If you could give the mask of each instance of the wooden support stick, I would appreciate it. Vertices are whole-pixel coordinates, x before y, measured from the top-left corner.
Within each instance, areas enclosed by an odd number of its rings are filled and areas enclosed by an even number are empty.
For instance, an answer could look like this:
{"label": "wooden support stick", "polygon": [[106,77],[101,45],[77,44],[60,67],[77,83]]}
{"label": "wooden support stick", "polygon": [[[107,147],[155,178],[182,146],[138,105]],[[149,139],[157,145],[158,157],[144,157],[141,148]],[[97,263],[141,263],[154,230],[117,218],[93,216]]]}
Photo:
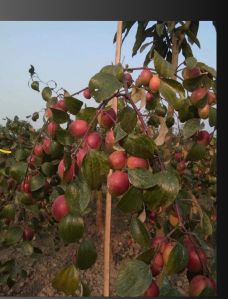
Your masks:
{"label": "wooden support stick", "polygon": [[[110,248],[111,226],[111,209],[112,201],[111,194],[110,194],[107,189],[106,200],[106,209],[105,222],[104,243],[104,287],[103,291],[104,297],[109,297],[110,277]],[[115,59],[115,64],[121,63],[120,62],[121,53],[122,35],[122,21],[118,21],[117,30],[116,50]],[[112,107],[116,112],[117,114],[117,98],[113,98],[112,103]],[[112,172],[111,169],[109,174],[110,176]]]}

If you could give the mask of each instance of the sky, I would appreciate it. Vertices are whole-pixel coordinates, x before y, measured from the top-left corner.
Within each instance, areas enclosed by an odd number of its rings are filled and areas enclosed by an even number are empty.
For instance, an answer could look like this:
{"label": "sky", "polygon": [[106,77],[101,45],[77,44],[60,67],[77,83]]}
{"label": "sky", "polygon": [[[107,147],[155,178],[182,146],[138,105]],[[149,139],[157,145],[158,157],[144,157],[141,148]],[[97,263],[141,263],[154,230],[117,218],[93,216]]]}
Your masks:
{"label": "sky", "polygon": [[[0,21],[0,36],[1,40],[0,51],[0,124],[5,124],[3,118],[7,117],[12,118],[16,115],[21,119],[26,119],[26,116],[45,107],[45,103],[40,94],[28,87],[29,74],[28,70],[31,64],[33,65],[40,78],[44,81],[53,80],[57,83],[59,88],[63,88],[72,93],[81,89],[88,85],[89,79],[99,71],[103,66],[114,63],[115,51],[115,44],[113,44],[113,37],[116,31],[117,26],[117,22],[109,21],[28,21]],[[197,60],[205,63],[212,67],[216,68],[216,31],[212,23],[208,21],[201,21],[198,35],[201,45],[201,50],[195,44],[193,47],[193,53]],[[147,50],[141,54],[138,54],[132,58],[131,54],[137,26],[135,24],[122,46],[121,61],[131,67],[138,67],[143,65],[144,58]],[[35,123],[31,123],[36,127],[40,127],[42,123],[41,119]],[[87,105],[94,105],[94,101],[90,101]],[[80,95],[78,98],[85,101]]]}

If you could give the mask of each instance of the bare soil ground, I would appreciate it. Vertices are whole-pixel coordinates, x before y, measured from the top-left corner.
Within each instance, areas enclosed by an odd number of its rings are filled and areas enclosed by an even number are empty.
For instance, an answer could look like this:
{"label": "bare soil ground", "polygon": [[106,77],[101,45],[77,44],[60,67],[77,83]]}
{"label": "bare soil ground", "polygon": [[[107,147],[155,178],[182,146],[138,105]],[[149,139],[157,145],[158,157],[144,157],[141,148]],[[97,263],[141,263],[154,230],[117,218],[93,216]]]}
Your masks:
{"label": "bare soil ground", "polygon": [[[70,263],[72,254],[75,250],[75,244],[71,244],[67,246],[61,246],[56,252],[56,245],[53,241],[53,232],[40,232],[33,241],[33,245],[41,249],[43,253],[39,254],[32,258],[24,256],[20,251],[11,248],[5,249],[0,249],[1,262],[10,258],[15,258],[18,263],[27,273],[27,278],[20,277],[11,289],[6,286],[0,288],[0,296],[66,296],[62,293],[58,292],[52,287],[51,282],[55,274]],[[114,285],[121,261],[136,256],[140,251],[140,247],[135,243],[129,246],[128,240],[130,239],[130,234],[128,228],[128,218],[113,206],[112,215],[111,242],[111,252],[112,259],[110,275],[110,296],[116,296]],[[94,242],[98,253],[97,262],[89,269],[81,272],[84,281],[89,285],[91,292],[91,296],[102,296],[103,288],[103,238],[98,236],[95,221],[95,205],[93,211],[89,213],[85,220],[86,228],[85,236]],[[173,284],[181,291],[187,290],[188,285],[185,274],[178,280],[173,276]],[[56,243],[62,243],[60,241]]]}

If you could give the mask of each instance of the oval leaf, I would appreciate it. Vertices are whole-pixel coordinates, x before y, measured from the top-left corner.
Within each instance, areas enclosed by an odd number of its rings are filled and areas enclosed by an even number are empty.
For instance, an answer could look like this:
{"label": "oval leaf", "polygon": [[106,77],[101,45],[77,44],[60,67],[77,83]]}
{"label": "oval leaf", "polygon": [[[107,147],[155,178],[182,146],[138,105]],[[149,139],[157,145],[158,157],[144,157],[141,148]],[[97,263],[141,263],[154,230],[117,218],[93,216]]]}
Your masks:
{"label": "oval leaf", "polygon": [[194,119],[190,119],[184,124],[183,131],[183,135],[185,139],[186,139],[194,135],[197,131],[201,129],[200,120],[199,118],[192,118]]}
{"label": "oval leaf", "polygon": [[172,274],[177,273],[183,270],[184,270],[187,265],[188,261],[188,255],[187,250],[182,244],[178,243],[177,243],[170,253],[168,261],[166,265],[166,271],[168,274]]}
{"label": "oval leaf", "polygon": [[152,187],[156,185],[157,183],[155,178],[156,178],[149,170],[137,168],[138,169],[128,169],[128,174],[130,183],[135,187],[141,189],[147,189]]}
{"label": "oval leaf", "polygon": [[99,188],[106,179],[110,168],[107,156],[102,152],[91,150],[85,157],[83,160],[82,167],[82,171],[87,182],[91,189],[95,190]]}
{"label": "oval leaf", "polygon": [[145,135],[130,134],[126,139],[125,138],[122,147],[131,155],[140,157],[146,159],[152,158],[153,155],[156,148],[156,145],[153,140],[149,137]]}
{"label": "oval leaf", "polygon": [[162,95],[169,104],[173,106],[176,110],[180,107],[181,103],[185,97],[185,91],[183,87],[180,83],[175,80],[171,79],[162,79],[161,82],[159,90]]}
{"label": "oval leaf", "polygon": [[57,169],[57,165],[52,164],[54,163],[48,162],[44,162],[41,166],[41,170],[44,175],[48,177],[50,177],[56,173]]}
{"label": "oval leaf", "polygon": [[80,110],[83,104],[83,102],[73,97],[68,96],[70,97],[65,97],[64,100],[65,106],[66,104],[67,109],[71,114],[76,115]]}
{"label": "oval leaf", "polygon": [[173,66],[167,61],[155,50],[154,51],[154,62],[155,68],[158,74],[165,77],[172,77],[174,74],[175,70]]}
{"label": "oval leaf", "polygon": [[72,145],[74,141],[74,137],[70,134],[68,130],[65,130],[61,128],[58,128],[56,131],[56,138],[59,143],[66,146],[68,145]]}
{"label": "oval leaf", "polygon": [[78,270],[76,269],[74,265],[70,265],[62,270],[58,273],[56,275],[52,282],[52,286],[59,291],[61,291],[63,292],[67,295],[74,295],[78,287],[80,282],[80,278]]}
{"label": "oval leaf", "polygon": [[180,185],[178,179],[174,173],[170,171],[163,171],[155,174],[153,179],[155,183],[156,183],[154,187],[149,189],[145,191],[144,196],[144,200],[148,206],[152,209],[155,209],[160,207],[161,206],[165,207],[170,205],[176,198],[180,189]]}
{"label": "oval leaf", "polygon": [[34,91],[35,90],[39,92],[39,82],[37,81],[33,81],[31,85],[31,87]]}
{"label": "oval leaf", "polygon": [[95,262],[97,257],[97,254],[95,246],[92,241],[88,240],[84,240],[80,245],[78,250],[77,259],[77,264],[78,268],[83,270],[86,269],[90,268]]}
{"label": "oval leaf", "polygon": [[116,291],[118,296],[125,297],[132,297],[141,296],[148,288],[152,280],[152,276],[149,265],[148,265],[143,262],[138,260],[134,260],[127,263],[122,264],[118,273],[117,279],[116,282]]}
{"label": "oval leaf", "polygon": [[109,73],[99,72],[101,73],[98,73],[90,79],[89,84],[89,88],[93,97],[94,97],[97,102],[100,102],[114,94],[116,90],[120,89],[123,85],[115,76]]}
{"label": "oval leaf", "polygon": [[33,176],[30,181],[29,183],[30,187],[30,188],[32,192],[38,190],[44,186],[45,182],[45,178],[43,176],[39,175],[37,176]]}
{"label": "oval leaf", "polygon": [[117,207],[125,213],[130,213],[134,211],[138,211],[142,209],[143,199],[142,192],[143,191],[134,187],[131,187],[122,197],[119,202],[118,201]]}
{"label": "oval leaf", "polygon": [[50,108],[52,112],[52,115],[53,121],[59,124],[61,124],[67,122],[69,120],[69,116],[68,113],[59,109]]}
{"label": "oval leaf", "polygon": [[9,172],[11,177],[17,181],[17,182],[21,182],[23,179],[26,172],[27,167],[27,163],[23,162],[17,162],[15,163],[11,166],[11,167]]}
{"label": "oval leaf", "polygon": [[128,106],[125,107],[125,108],[121,110],[118,114],[118,122],[119,122],[122,129],[127,133],[131,133],[132,131],[135,127],[137,122],[137,118],[136,114],[134,110]]}
{"label": "oval leaf", "polygon": [[51,98],[52,94],[52,91],[50,87],[45,87],[42,91],[42,98],[46,101],[47,101]]}
{"label": "oval leaf", "polygon": [[69,243],[75,242],[79,240],[83,236],[84,230],[84,222],[82,217],[71,215],[69,214],[62,219],[59,224],[59,233],[64,242]]}
{"label": "oval leaf", "polygon": [[150,246],[150,236],[148,232],[143,224],[139,219],[134,218],[131,220],[130,227],[130,231],[133,239],[139,244],[143,247],[146,248]]}
{"label": "oval leaf", "polygon": [[193,145],[188,154],[186,158],[187,161],[198,161],[204,158],[206,154],[206,149],[204,145],[198,144],[193,144]]}

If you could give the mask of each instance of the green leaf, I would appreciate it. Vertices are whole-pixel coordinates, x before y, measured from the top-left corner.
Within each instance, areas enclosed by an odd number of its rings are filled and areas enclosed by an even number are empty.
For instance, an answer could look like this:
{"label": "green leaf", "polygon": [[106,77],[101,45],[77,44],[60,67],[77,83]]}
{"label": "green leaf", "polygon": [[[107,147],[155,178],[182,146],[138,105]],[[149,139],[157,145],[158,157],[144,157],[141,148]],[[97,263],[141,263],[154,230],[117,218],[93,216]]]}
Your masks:
{"label": "green leaf", "polygon": [[71,213],[76,214],[80,214],[82,215],[87,208],[89,203],[91,199],[91,191],[85,179],[81,175],[75,179],[73,183],[70,184],[66,187],[65,196],[66,199],[71,211]]}
{"label": "green leaf", "polygon": [[35,69],[33,65],[30,65],[30,67],[29,72],[32,77],[35,73]]}
{"label": "green leaf", "polygon": [[181,45],[182,53],[185,58],[192,57],[193,57],[193,55],[191,47],[187,41],[186,38],[184,38]]}
{"label": "green leaf", "polygon": [[156,31],[159,37],[163,34],[165,26],[165,24],[163,23],[157,23],[156,26]]}
{"label": "green leaf", "polygon": [[191,69],[195,67],[196,67],[197,63],[197,62],[196,58],[192,57],[188,57],[187,59],[186,57],[185,63],[188,68]]}
{"label": "green leaf", "polygon": [[155,254],[155,250],[153,248],[149,248],[138,256],[137,255],[137,260],[140,260],[149,265],[150,265],[153,258]]}
{"label": "green leaf", "polygon": [[33,247],[29,241],[24,241],[21,245],[21,250],[23,254],[23,255],[27,256],[31,256],[34,252],[34,248]]}
{"label": "green leaf", "polygon": [[[77,119],[81,119],[87,121],[89,123],[91,122],[95,115],[97,111],[97,109],[93,107],[87,107],[85,108],[80,110],[80,111],[77,115]],[[96,124],[96,121],[93,122]]]}
{"label": "green leaf", "polygon": [[44,175],[48,177],[50,177],[56,173],[57,169],[57,165],[55,165],[51,162],[44,162],[41,166],[41,170]]}
{"label": "green leaf", "polygon": [[66,146],[71,145],[74,143],[74,137],[70,134],[68,130],[65,130],[59,127],[58,129],[57,127],[56,134],[56,138],[59,143]]}
{"label": "green leaf", "polygon": [[217,109],[213,107],[210,107],[209,116],[209,125],[212,127],[216,126],[217,118]]}
{"label": "green leaf", "polygon": [[58,98],[56,97],[52,97],[48,99],[46,105],[47,108],[51,107],[58,102]]}
{"label": "green leaf", "polygon": [[137,122],[137,118],[136,114],[134,110],[128,106],[125,107],[125,108],[121,110],[118,114],[118,122],[119,122],[122,129],[127,133],[131,133],[132,131],[135,127]]}
{"label": "green leaf", "polygon": [[102,73],[110,74],[114,76],[120,81],[122,81],[124,72],[123,67],[120,63],[119,64],[113,65],[108,65],[102,68],[100,71]]}
{"label": "green leaf", "polygon": [[89,268],[96,262],[97,256],[96,248],[93,242],[89,240],[84,240],[80,245],[78,250],[77,259],[77,267],[80,269],[84,270]]}
{"label": "green leaf", "polygon": [[154,42],[147,42],[149,43],[145,43],[145,44],[141,46],[140,51],[141,54],[149,45],[153,43]]}
{"label": "green leaf", "polygon": [[153,187],[157,184],[156,178],[149,170],[137,168],[135,169],[128,169],[128,174],[130,183],[135,187],[141,189],[147,189]]}
{"label": "green leaf", "polygon": [[96,190],[100,188],[101,184],[105,182],[110,168],[107,156],[103,152],[92,150],[85,156],[83,160],[82,167],[82,171],[86,180],[88,184],[92,190]]}
{"label": "green leaf", "polygon": [[188,256],[187,249],[181,244],[179,243],[178,242],[172,250],[169,256],[168,261],[166,265],[166,271],[169,275],[172,274],[177,273],[183,270],[187,266],[188,260]]}
{"label": "green leaf", "polygon": [[28,155],[26,151],[23,149],[18,149],[15,154],[15,159],[18,161],[22,161],[26,159]]}
{"label": "green leaf", "polygon": [[14,227],[10,227],[6,232],[5,239],[5,243],[7,246],[11,246],[14,245],[21,240],[23,232],[22,233],[22,228],[18,226],[12,226]]}
{"label": "green leaf", "polygon": [[71,215],[69,214],[62,219],[61,220],[59,224],[59,233],[64,242],[68,243],[72,243],[77,241],[81,239],[83,235],[84,231],[84,223],[83,218],[82,218],[79,216]]}
{"label": "green leaf", "polygon": [[119,201],[117,205],[117,207],[125,213],[130,213],[134,211],[140,211],[142,208],[143,201],[142,190],[138,189],[134,187],[131,187],[122,197]]}
{"label": "green leaf", "polygon": [[152,209],[155,209],[160,207],[161,206],[165,207],[170,205],[175,200],[180,189],[180,187],[178,179],[174,173],[170,171],[166,170],[167,171],[162,171],[155,174],[154,175],[154,182],[155,186],[145,191],[144,196],[144,200],[147,205]]}
{"label": "green leaf", "polygon": [[171,79],[162,79],[161,82],[159,90],[162,95],[168,103],[172,105],[176,110],[180,107],[181,103],[185,97],[185,91],[183,87],[180,83],[175,80]]}
{"label": "green leaf", "polygon": [[216,296],[216,290],[213,288],[207,287],[204,289],[203,290],[200,294],[199,296],[202,297]]}
{"label": "green leaf", "polygon": [[163,297],[171,297],[182,296],[182,294],[175,288],[173,288],[168,279],[167,276],[165,276],[162,282],[162,285],[160,289],[160,294],[159,294],[161,297],[165,296]]}
{"label": "green leaf", "polygon": [[156,148],[156,145],[153,140],[149,137],[145,135],[141,134],[140,135],[136,134],[131,134],[125,139],[124,140],[122,147],[131,155],[140,157],[146,159],[152,158],[153,155]]}
{"label": "green leaf", "polygon": [[31,87],[34,91],[35,90],[39,92],[40,91],[39,88],[39,82],[37,81],[33,81],[31,85]]}
{"label": "green leaf", "polygon": [[186,33],[188,35],[190,43],[191,41],[194,42],[200,49],[200,43],[198,39],[194,33],[190,30],[187,30]]}
{"label": "green leaf", "polygon": [[[207,240],[207,238],[213,234],[213,227],[211,223],[210,219],[206,213],[204,212],[203,211],[202,221],[201,223],[196,225],[194,229],[194,232],[197,236],[199,241],[199,237],[203,239],[203,240]],[[202,240],[200,240],[200,245],[202,245]]]}
{"label": "green leaf", "polygon": [[154,62],[155,68],[157,72],[160,76],[167,77],[172,77],[174,75],[175,71],[174,67],[167,61],[155,50],[154,53]]}
{"label": "green leaf", "polygon": [[21,182],[24,178],[26,171],[27,167],[27,163],[25,162],[15,162],[10,168],[9,172],[11,177],[17,181],[17,182]]}
{"label": "green leaf", "polygon": [[[160,94],[158,93],[152,95],[154,96],[154,97],[152,101],[148,103],[147,101],[146,104],[146,109],[149,110],[154,110],[157,106],[158,104],[159,106],[160,100]],[[153,115],[152,115],[150,116],[155,116]]]}
{"label": "green leaf", "polygon": [[121,128],[121,124],[119,123],[117,123],[114,128],[115,143],[119,142],[121,140],[127,136],[127,133]]}
{"label": "green leaf", "polygon": [[47,101],[51,98],[52,94],[52,91],[50,87],[45,87],[42,91],[42,98],[46,101]]}
{"label": "green leaf", "polygon": [[30,118],[34,121],[37,121],[39,118],[39,113],[38,112],[34,112],[32,115],[32,118]]}
{"label": "green leaf", "polygon": [[68,184],[65,191],[65,198],[72,214],[76,215],[80,215],[81,211],[80,212],[79,199],[78,201],[79,195],[79,191],[77,186],[74,181],[73,183]]}
{"label": "green leaf", "polygon": [[24,192],[19,192],[17,191],[16,193],[15,200],[21,204],[28,205],[32,204],[33,202],[32,198],[31,197],[28,193]]}
{"label": "green leaf", "polygon": [[187,79],[186,78],[183,82],[183,87],[187,90],[192,92],[194,90],[203,85],[204,86],[210,88],[212,86],[213,82],[211,79],[209,79],[207,75],[201,75],[199,76]]}
{"label": "green leaf", "polygon": [[76,115],[80,110],[83,104],[83,102],[73,97],[69,97],[71,96],[67,97],[64,97],[64,102],[67,108],[67,109],[71,114]]}
{"label": "green leaf", "polygon": [[193,144],[193,145],[188,154],[186,158],[186,161],[198,161],[204,158],[206,154],[206,149],[204,145],[198,144]]}
{"label": "green leaf", "polygon": [[30,187],[30,188],[32,192],[38,190],[44,186],[45,182],[45,178],[41,175],[36,175],[38,176],[33,176],[30,181],[29,183]]}
{"label": "green leaf", "polygon": [[183,135],[185,139],[186,139],[194,135],[197,131],[201,129],[200,120],[201,119],[195,118],[191,119],[190,119],[184,124],[183,131]]}
{"label": "green leaf", "polygon": [[[136,22],[137,21],[123,21],[122,31],[122,35],[125,31],[125,34],[122,41],[122,43],[128,34],[131,28]],[[113,41],[114,44],[116,41],[117,34],[115,34]]]}
{"label": "green leaf", "polygon": [[146,22],[142,21],[138,21],[138,26],[135,38],[135,42],[132,50],[132,57],[137,54],[137,52],[140,47],[144,41],[146,37],[146,33],[145,29],[148,23],[148,21]]}
{"label": "green leaf", "polygon": [[52,159],[58,159],[62,158],[64,150],[64,149],[63,145],[62,145],[54,140],[53,140],[51,144],[50,154]]}
{"label": "green leaf", "polygon": [[116,283],[116,291],[118,296],[125,297],[133,297],[142,296],[142,295],[148,288],[152,280],[152,276],[149,265],[148,265],[143,262],[138,260],[133,260],[135,261],[130,261],[127,263],[123,263],[120,268],[117,278]]}
{"label": "green leaf", "polygon": [[123,85],[114,75],[107,73],[98,73],[90,79],[89,84],[89,88],[93,97],[94,97],[97,102],[100,102],[113,95],[116,91],[122,87],[123,87]]}
{"label": "green leaf", "polygon": [[139,244],[143,247],[146,248],[150,246],[150,237],[149,233],[143,224],[139,219],[135,218],[134,217],[131,221],[130,226],[130,231],[133,239]]}
{"label": "green leaf", "polygon": [[57,274],[53,280],[52,282],[52,286],[59,291],[61,291],[65,293],[67,295],[74,295],[77,288],[78,288],[80,281],[80,277],[79,272],[75,267],[74,265],[70,265],[65,268],[58,273]]}
{"label": "green leaf", "polygon": [[7,218],[13,220],[15,217],[15,213],[16,213],[14,205],[9,203],[10,204],[6,204],[2,209],[0,212],[0,218]]}
{"label": "green leaf", "polygon": [[212,76],[216,78],[217,74],[215,69],[209,66],[204,63],[198,62],[197,65],[202,71],[205,71],[212,75]]}
{"label": "green leaf", "polygon": [[50,108],[52,112],[52,115],[53,121],[59,124],[65,123],[66,122],[69,120],[69,117],[68,113],[63,111],[59,109]]}
{"label": "green leaf", "polygon": [[91,293],[91,291],[88,285],[89,284],[87,284],[83,282],[82,281],[83,291],[82,297],[90,297]]}

